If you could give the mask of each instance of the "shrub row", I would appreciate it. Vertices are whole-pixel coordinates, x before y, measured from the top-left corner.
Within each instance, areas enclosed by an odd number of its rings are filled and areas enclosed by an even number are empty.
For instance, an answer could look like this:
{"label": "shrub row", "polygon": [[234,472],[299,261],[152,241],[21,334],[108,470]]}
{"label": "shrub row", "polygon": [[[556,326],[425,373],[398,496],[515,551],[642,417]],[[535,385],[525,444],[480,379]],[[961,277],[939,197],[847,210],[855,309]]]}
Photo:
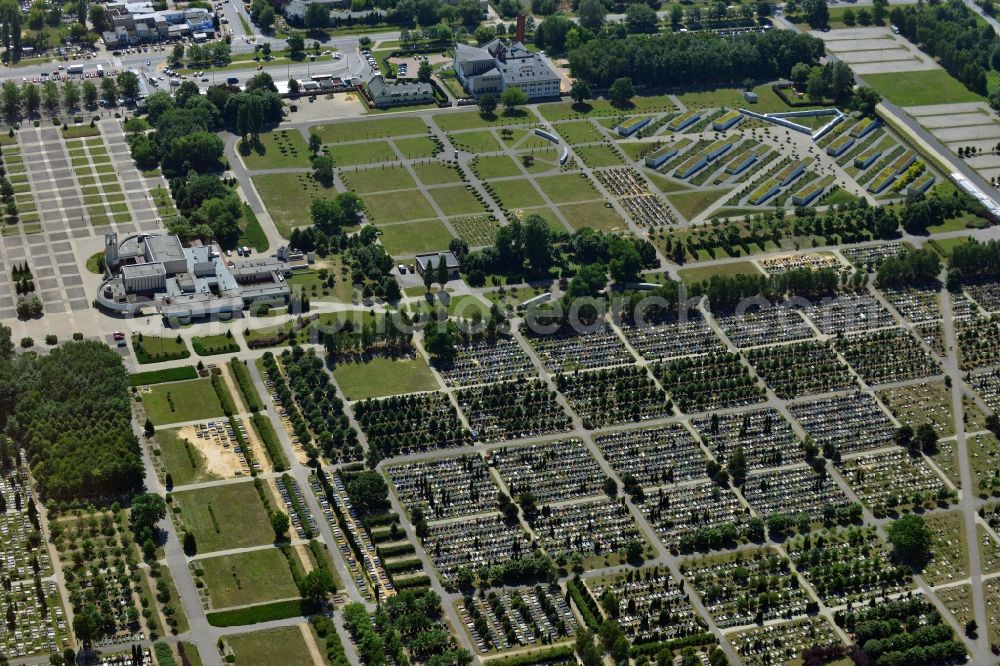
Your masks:
{"label": "shrub row", "polygon": [[567,581],[567,590],[569,595],[577,607],[587,627],[593,630],[597,630],[601,624],[601,616],[597,603],[589,592],[585,587],[578,575],[577,576]]}
{"label": "shrub row", "polygon": [[249,371],[246,365],[238,359],[234,357],[229,363],[230,370],[235,380],[241,391],[248,409],[252,413],[256,413],[261,410],[260,398],[255,388]]}
{"label": "shrub row", "polygon": [[195,379],[199,376],[194,366],[182,366],[184,367],[169,368],[137,373],[130,376],[129,379],[130,386],[142,386],[174,381],[178,381]]}
{"label": "shrub row", "polygon": [[266,450],[271,460],[274,471],[278,472],[282,472],[288,469],[288,462],[285,456],[277,435],[269,419],[262,414],[254,414],[251,420],[256,433],[263,443]]}
{"label": "shrub row", "polygon": [[238,626],[280,620],[309,615],[317,610],[305,600],[288,600],[229,610],[211,612],[206,615],[211,626],[220,627]]}

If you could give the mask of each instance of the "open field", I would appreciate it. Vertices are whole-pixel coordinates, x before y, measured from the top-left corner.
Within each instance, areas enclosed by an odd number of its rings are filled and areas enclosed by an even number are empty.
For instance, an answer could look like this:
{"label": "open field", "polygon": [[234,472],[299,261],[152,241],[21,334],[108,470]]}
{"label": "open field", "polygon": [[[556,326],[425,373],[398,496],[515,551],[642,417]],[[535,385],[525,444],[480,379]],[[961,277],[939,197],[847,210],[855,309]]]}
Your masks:
{"label": "open field", "polygon": [[974,102],[982,101],[982,97],[972,92],[942,69],[880,74],[869,74],[864,77],[865,82],[890,101],[900,106],[917,106],[934,104]]}
{"label": "open field", "polygon": [[157,425],[200,420],[222,416],[223,409],[215,390],[208,378],[199,379],[153,386],[141,394],[144,406],[151,421]]}
{"label": "open field", "polygon": [[333,371],[334,379],[348,400],[354,400],[438,389],[438,385],[426,362],[421,356],[411,359],[397,359],[377,358],[361,363],[343,363],[336,366]]}
{"label": "open field", "polygon": [[275,538],[268,517],[252,482],[230,484],[173,493],[173,499],[181,510],[180,518],[183,525],[195,536],[199,553],[269,544]]}
{"label": "open field", "polygon": [[196,566],[203,570],[205,583],[214,608],[223,608],[268,602],[298,597],[298,591],[293,580],[284,555],[274,547],[198,560]]}

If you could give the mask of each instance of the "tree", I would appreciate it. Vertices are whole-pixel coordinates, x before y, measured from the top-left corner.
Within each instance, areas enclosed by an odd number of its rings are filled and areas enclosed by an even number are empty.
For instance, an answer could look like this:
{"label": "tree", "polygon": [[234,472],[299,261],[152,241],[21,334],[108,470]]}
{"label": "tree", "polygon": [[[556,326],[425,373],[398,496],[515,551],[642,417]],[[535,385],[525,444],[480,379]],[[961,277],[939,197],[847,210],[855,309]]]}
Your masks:
{"label": "tree", "polygon": [[578,18],[580,25],[591,30],[599,30],[604,23],[607,12],[607,9],[601,0],[581,0],[578,7],[577,12]]}
{"label": "tree", "polygon": [[822,100],[826,91],[826,85],[823,78],[822,70],[818,68],[814,68],[809,75],[806,86],[806,93],[809,98],[814,101]]}
{"label": "tree", "polygon": [[318,568],[312,570],[301,579],[298,586],[300,594],[307,602],[318,605],[325,601],[328,594],[336,589],[331,575],[328,569],[324,568]]}
{"label": "tree", "polygon": [[305,46],[304,40],[300,35],[294,34],[287,39],[289,55],[292,59],[298,59],[303,58]]}
{"label": "tree", "polygon": [[75,613],[73,623],[73,628],[77,639],[87,648],[96,639],[100,637],[104,620],[98,608],[90,603],[86,603],[79,612]]}
{"label": "tree", "polygon": [[93,108],[97,103],[99,96],[97,86],[91,81],[88,80],[83,82],[81,89],[84,103],[88,108]]}
{"label": "tree", "polygon": [[113,106],[117,105],[118,95],[118,86],[114,77],[105,76],[101,81],[101,96],[107,104]]}
{"label": "tree", "polygon": [[860,86],[854,90],[852,101],[852,107],[865,115],[872,116],[875,112],[876,106],[880,103],[882,98],[878,92],[867,86]]}
{"label": "tree", "polygon": [[614,106],[618,108],[628,108],[631,104],[631,99],[635,94],[634,86],[630,77],[620,77],[614,81],[609,90],[609,98]]}
{"label": "tree", "polygon": [[124,98],[128,100],[133,100],[137,99],[140,93],[140,85],[138,77],[136,73],[128,70],[124,70],[118,74],[117,79],[118,85]]}
{"label": "tree", "polygon": [[682,24],[683,18],[683,9],[679,3],[671,4],[670,17],[671,26],[676,28]]}
{"label": "tree", "polygon": [[314,31],[321,30],[325,30],[329,25],[330,20],[329,5],[321,3],[312,3],[307,6],[304,17],[304,23],[307,29]]}
{"label": "tree", "polygon": [[155,536],[157,523],[166,517],[166,505],[163,497],[154,493],[145,493],[135,497],[132,501],[130,508],[130,528],[136,537],[136,542],[141,543]]}
{"label": "tree", "polygon": [[270,514],[270,521],[276,540],[280,541],[285,539],[290,525],[290,521],[288,515],[281,511],[276,511]]}
{"label": "tree", "polygon": [[15,119],[18,115],[21,105],[21,92],[16,83],[9,79],[4,82],[0,88],[0,97],[2,97],[2,106],[4,115],[11,119]]}
{"label": "tree", "polygon": [[449,280],[449,272],[447,266],[447,262],[442,258],[440,256],[436,268],[436,280],[443,290]]}
{"label": "tree", "polygon": [[929,454],[933,453],[937,450],[938,436],[932,424],[926,422],[917,426],[913,441],[913,446],[923,452]]}
{"label": "tree", "polygon": [[800,88],[806,84],[809,78],[812,68],[808,63],[799,62],[792,67],[789,78],[796,86]]}
{"label": "tree", "polygon": [[42,88],[43,94],[43,104],[47,112],[51,115],[55,114],[58,110],[60,105],[60,96],[57,84],[54,81],[50,80],[44,83]]}
{"label": "tree", "polygon": [[810,26],[815,29],[829,28],[829,12],[826,0],[805,0],[802,4],[805,19]]}
{"label": "tree", "polygon": [[272,6],[266,6],[258,13],[257,24],[261,32],[269,32],[274,26],[276,19],[276,15]]}
{"label": "tree", "polygon": [[155,429],[154,425],[151,420],[147,418],[144,425],[144,433],[147,438],[152,437],[155,433]]}
{"label": "tree", "polygon": [[97,4],[92,4],[89,8],[89,19],[94,32],[100,34],[109,30],[112,26],[106,10],[104,6]]}
{"label": "tree", "polygon": [[311,131],[309,137],[308,143],[310,152],[314,155],[316,155],[321,151],[322,147],[322,140],[320,136],[315,132]]}
{"label": "tree", "polygon": [[63,90],[63,96],[64,102],[68,110],[71,110],[77,107],[80,99],[80,88],[71,80],[69,80],[64,83]]}
{"label": "tree", "polygon": [[433,326],[425,335],[425,346],[428,353],[436,365],[446,365],[453,361],[457,353],[455,345],[454,337],[446,326]]}
{"label": "tree", "polygon": [[25,116],[31,117],[37,114],[41,105],[41,95],[37,86],[31,82],[23,86],[21,95]]}
{"label": "tree", "polygon": [[528,99],[527,94],[521,88],[510,87],[505,89],[498,100],[505,106],[504,114],[511,114],[520,106],[527,103]]}
{"label": "tree", "polygon": [[294,78],[290,78],[288,82],[288,86],[289,94],[294,97],[298,96],[300,92],[300,85],[298,81]]}
{"label": "tree", "polygon": [[894,432],[893,439],[898,446],[905,448],[910,448],[912,441],[914,432],[910,425],[905,424]]}
{"label": "tree", "polygon": [[356,511],[363,517],[381,514],[388,508],[388,488],[384,479],[379,472],[372,470],[359,473],[347,486],[347,492]]}
{"label": "tree", "polygon": [[636,2],[628,6],[625,15],[626,26],[629,33],[638,33],[655,34],[659,28],[659,20],[655,10],[647,4],[642,2]]}
{"label": "tree", "polygon": [[897,554],[904,560],[911,563],[919,563],[925,561],[930,553],[930,546],[932,542],[932,533],[926,525],[923,517],[916,514],[907,514],[892,522],[887,529],[887,535]]}
{"label": "tree", "polygon": [[842,19],[844,24],[848,26],[854,26],[856,23],[856,16],[853,10],[848,8],[844,11]]}
{"label": "tree", "polygon": [[570,96],[577,104],[582,105],[592,97],[592,92],[588,83],[580,79],[575,79],[571,87]]}
{"label": "tree", "polygon": [[477,102],[480,114],[485,117],[490,117],[494,115],[498,104],[498,100],[496,95],[492,93],[484,93],[479,97]]}
{"label": "tree", "polygon": [[433,69],[428,60],[422,60],[418,69],[418,81],[425,83],[430,83],[433,72]]}
{"label": "tree", "polygon": [[432,286],[434,282],[434,272],[428,267],[424,269],[422,277],[425,288],[427,293],[430,293]]}
{"label": "tree", "polygon": [[334,162],[333,158],[327,155],[315,155],[312,160],[314,171],[314,176],[316,180],[323,184],[328,186],[332,184],[334,173]]}
{"label": "tree", "polygon": [[185,530],[183,537],[183,551],[187,556],[192,557],[197,554],[197,548],[196,539],[193,533]]}

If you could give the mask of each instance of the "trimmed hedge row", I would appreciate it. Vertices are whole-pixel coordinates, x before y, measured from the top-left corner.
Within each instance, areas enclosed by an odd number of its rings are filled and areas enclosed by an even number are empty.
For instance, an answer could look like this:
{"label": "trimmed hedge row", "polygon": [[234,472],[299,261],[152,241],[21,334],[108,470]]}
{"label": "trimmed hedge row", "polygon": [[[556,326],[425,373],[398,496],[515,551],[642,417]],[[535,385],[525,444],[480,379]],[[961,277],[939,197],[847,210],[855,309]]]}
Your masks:
{"label": "trimmed hedge row", "polygon": [[536,664],[576,664],[573,645],[566,644],[537,651],[495,659],[489,661],[490,666],[528,666]]}
{"label": "trimmed hedge row", "polygon": [[385,570],[390,573],[401,573],[421,569],[422,565],[419,559],[409,559],[393,562],[389,562],[383,561],[382,563]]}
{"label": "trimmed hedge row", "polygon": [[405,589],[420,588],[430,587],[430,578],[426,575],[420,575],[418,576],[407,577],[393,580],[394,587],[397,591]]}
{"label": "trimmed hedge row", "polygon": [[415,553],[415,549],[412,543],[407,543],[376,547],[380,558],[385,558]]}
{"label": "trimmed hedge row", "polygon": [[237,413],[236,408],[226,386],[220,374],[212,373],[211,382],[220,402],[225,416],[230,417]]}
{"label": "trimmed hedge row", "polygon": [[258,436],[261,440],[273,465],[274,471],[278,472],[282,472],[288,469],[288,462],[285,456],[277,435],[269,419],[262,414],[257,413],[252,416],[251,421]]}
{"label": "trimmed hedge row", "polygon": [[577,607],[587,627],[593,630],[597,630],[601,624],[601,615],[597,603],[582,582],[579,576],[575,576],[574,578],[567,581],[567,590],[569,595]]}
{"label": "trimmed hedge row", "polygon": [[316,607],[301,599],[296,600],[288,600],[229,610],[211,612],[207,614],[209,625],[217,627],[225,627],[245,625],[310,615],[317,611]]}
{"label": "trimmed hedge row", "polygon": [[261,404],[259,396],[255,388],[249,371],[245,364],[235,357],[229,361],[230,370],[234,379],[239,387],[248,409],[252,413],[258,413],[261,409]]}
{"label": "trimmed hedge row", "polygon": [[176,381],[195,379],[199,376],[194,366],[181,366],[183,367],[169,368],[137,373],[130,375],[129,380],[130,387],[141,386]]}

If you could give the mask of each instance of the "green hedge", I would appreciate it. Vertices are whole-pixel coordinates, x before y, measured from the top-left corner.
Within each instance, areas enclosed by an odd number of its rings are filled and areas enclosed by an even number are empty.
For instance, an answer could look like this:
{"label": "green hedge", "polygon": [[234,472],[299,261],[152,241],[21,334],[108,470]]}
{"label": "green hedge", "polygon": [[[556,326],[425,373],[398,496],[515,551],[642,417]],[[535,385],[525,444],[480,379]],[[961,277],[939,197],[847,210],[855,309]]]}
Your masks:
{"label": "green hedge", "polygon": [[430,587],[430,578],[426,575],[420,575],[398,579],[393,579],[393,585],[396,590]]}
{"label": "green hedge", "polygon": [[258,394],[255,388],[249,371],[245,364],[236,358],[232,358],[229,363],[230,370],[244,398],[248,409],[252,414],[261,411],[261,402]]}
{"label": "green hedge", "polygon": [[153,645],[157,663],[161,666],[178,666],[172,652],[170,646],[165,643],[159,642]]}
{"label": "green hedge", "polygon": [[377,551],[380,558],[385,558],[415,553],[414,552],[416,551],[412,543],[401,543],[397,544],[377,547]]}
{"label": "green hedge", "polygon": [[241,348],[236,342],[229,342],[228,344],[215,346],[215,345],[206,346],[200,338],[194,337],[192,340],[192,347],[198,356],[211,356],[239,352]]}
{"label": "green hedge", "polygon": [[212,385],[217,395],[224,412],[225,416],[230,417],[237,413],[236,408],[225,384],[220,375],[213,373],[211,379]]}
{"label": "green hedge", "polygon": [[384,569],[392,574],[417,570],[423,567],[419,559],[408,559],[394,562],[382,562]]}
{"label": "green hedge", "polygon": [[675,650],[690,646],[715,645],[717,641],[714,635],[710,633],[701,633],[661,642],[645,643],[632,646],[630,653],[633,657],[638,657],[642,655],[653,655],[658,653],[665,648],[667,648]]}
{"label": "green hedge", "polygon": [[585,622],[588,628],[594,630],[598,629],[601,623],[600,614],[599,610],[595,601],[578,576],[567,581],[567,589]]}
{"label": "green hedge", "polygon": [[131,386],[142,386],[174,381],[178,381],[195,379],[199,376],[194,366],[181,366],[183,367],[169,368],[137,373],[130,375],[129,382]]}
{"label": "green hedge", "polygon": [[310,615],[315,612],[316,608],[302,599],[282,601],[235,609],[212,612],[207,614],[209,625],[217,627],[225,627],[245,625]]}
{"label": "green hedge", "polygon": [[507,657],[503,657],[489,661],[490,666],[529,666],[535,664],[552,664],[556,663],[575,664],[574,649],[572,645],[566,644],[532,652]]}
{"label": "green hedge", "polygon": [[251,420],[254,428],[263,443],[268,454],[271,459],[275,472],[283,472],[289,468],[288,462],[285,456],[277,435],[269,419],[262,414],[254,414]]}

